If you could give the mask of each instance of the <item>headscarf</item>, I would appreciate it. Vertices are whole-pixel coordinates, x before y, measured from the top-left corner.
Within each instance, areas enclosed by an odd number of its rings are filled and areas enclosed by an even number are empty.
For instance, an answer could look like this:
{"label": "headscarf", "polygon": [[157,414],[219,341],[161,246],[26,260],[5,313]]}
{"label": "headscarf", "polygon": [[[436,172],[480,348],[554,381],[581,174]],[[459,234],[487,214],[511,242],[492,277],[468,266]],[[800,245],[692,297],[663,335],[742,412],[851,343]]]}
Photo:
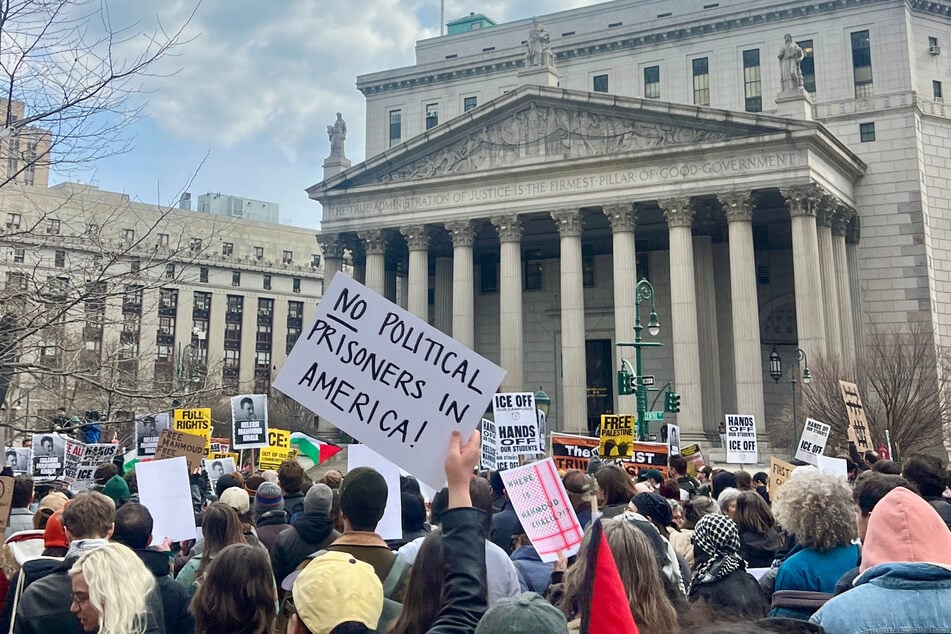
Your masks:
{"label": "headscarf", "polygon": [[727,576],[737,570],[746,570],[746,563],[739,553],[740,547],[739,532],[736,524],[728,515],[710,514],[702,517],[695,526],[691,542],[707,556],[706,560],[698,565],[691,579],[688,597],[700,585],[714,582]]}

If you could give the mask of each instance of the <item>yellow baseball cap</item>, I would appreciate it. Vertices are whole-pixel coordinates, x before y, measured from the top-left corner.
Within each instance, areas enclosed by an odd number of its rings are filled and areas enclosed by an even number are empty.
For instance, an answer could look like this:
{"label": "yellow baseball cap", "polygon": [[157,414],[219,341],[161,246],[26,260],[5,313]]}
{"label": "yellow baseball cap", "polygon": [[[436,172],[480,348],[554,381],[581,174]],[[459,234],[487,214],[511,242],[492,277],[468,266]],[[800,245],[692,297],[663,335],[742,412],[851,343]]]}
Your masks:
{"label": "yellow baseball cap", "polygon": [[329,551],[318,556],[298,575],[293,584],[293,598],[296,612],[312,634],[328,634],[339,624],[353,621],[361,623],[371,630],[376,628],[382,612],[384,599],[382,585],[372,566],[344,552]]}

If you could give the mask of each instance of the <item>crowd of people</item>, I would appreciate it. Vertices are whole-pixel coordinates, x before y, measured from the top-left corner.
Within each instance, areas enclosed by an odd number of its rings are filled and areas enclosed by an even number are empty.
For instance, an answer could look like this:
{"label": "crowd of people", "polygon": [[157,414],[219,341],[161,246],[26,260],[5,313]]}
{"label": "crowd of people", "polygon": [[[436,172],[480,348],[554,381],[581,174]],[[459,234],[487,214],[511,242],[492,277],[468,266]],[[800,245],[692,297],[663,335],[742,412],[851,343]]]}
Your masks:
{"label": "crowd of people", "polygon": [[671,455],[666,475],[653,468],[633,477],[620,466],[591,459],[587,472],[573,470],[561,474],[568,498],[585,533],[576,555],[550,562],[540,556],[514,508],[499,473],[479,473],[479,433],[466,440],[454,432],[445,466],[448,485],[427,502],[412,476],[401,479],[402,538],[386,541],[376,532],[391,494],[383,475],[371,468],[327,472],[313,483],[295,460],[283,463],[277,471],[224,474],[211,489],[200,471],[191,476],[198,539],[176,543],[153,540],[154,516],[138,499],[134,468],[123,474],[122,464],[101,465],[92,490],[76,493],[22,476],[16,477],[6,540],[0,552],[1,631],[19,634],[98,632],[102,634],[203,633],[253,634],[464,633],[640,633],[815,632],[951,632],[951,507],[948,472],[941,459],[927,455],[910,456],[900,465],[868,455],[855,465],[848,481],[800,465],[780,487],[769,491],[767,474],[704,468],[692,478],[682,455]]}

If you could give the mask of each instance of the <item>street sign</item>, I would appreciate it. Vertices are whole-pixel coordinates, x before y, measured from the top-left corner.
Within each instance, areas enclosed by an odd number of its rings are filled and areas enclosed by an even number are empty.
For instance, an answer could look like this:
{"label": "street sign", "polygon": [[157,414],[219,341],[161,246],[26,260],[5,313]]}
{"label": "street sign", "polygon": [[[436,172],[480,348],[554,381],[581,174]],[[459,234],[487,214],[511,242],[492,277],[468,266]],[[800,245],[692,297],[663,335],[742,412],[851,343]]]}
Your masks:
{"label": "street sign", "polygon": [[664,411],[649,411],[645,413],[645,421],[659,421],[664,420]]}
{"label": "street sign", "polygon": [[642,377],[642,385],[647,386],[655,386],[655,379],[654,375],[646,375]]}

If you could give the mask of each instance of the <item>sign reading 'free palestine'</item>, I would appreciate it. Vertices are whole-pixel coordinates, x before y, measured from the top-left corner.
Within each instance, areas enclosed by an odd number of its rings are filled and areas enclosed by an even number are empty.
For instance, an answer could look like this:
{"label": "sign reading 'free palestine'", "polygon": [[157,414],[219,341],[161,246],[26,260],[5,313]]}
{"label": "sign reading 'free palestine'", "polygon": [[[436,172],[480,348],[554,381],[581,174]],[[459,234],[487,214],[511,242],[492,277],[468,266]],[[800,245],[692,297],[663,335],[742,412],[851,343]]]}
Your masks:
{"label": "sign reading 'free palestine'", "polygon": [[313,321],[307,326],[285,363],[273,386],[437,490],[445,484],[442,457],[447,454],[451,432],[458,429],[465,439],[475,429],[506,372],[501,368],[346,275],[337,272],[319,304]]}

